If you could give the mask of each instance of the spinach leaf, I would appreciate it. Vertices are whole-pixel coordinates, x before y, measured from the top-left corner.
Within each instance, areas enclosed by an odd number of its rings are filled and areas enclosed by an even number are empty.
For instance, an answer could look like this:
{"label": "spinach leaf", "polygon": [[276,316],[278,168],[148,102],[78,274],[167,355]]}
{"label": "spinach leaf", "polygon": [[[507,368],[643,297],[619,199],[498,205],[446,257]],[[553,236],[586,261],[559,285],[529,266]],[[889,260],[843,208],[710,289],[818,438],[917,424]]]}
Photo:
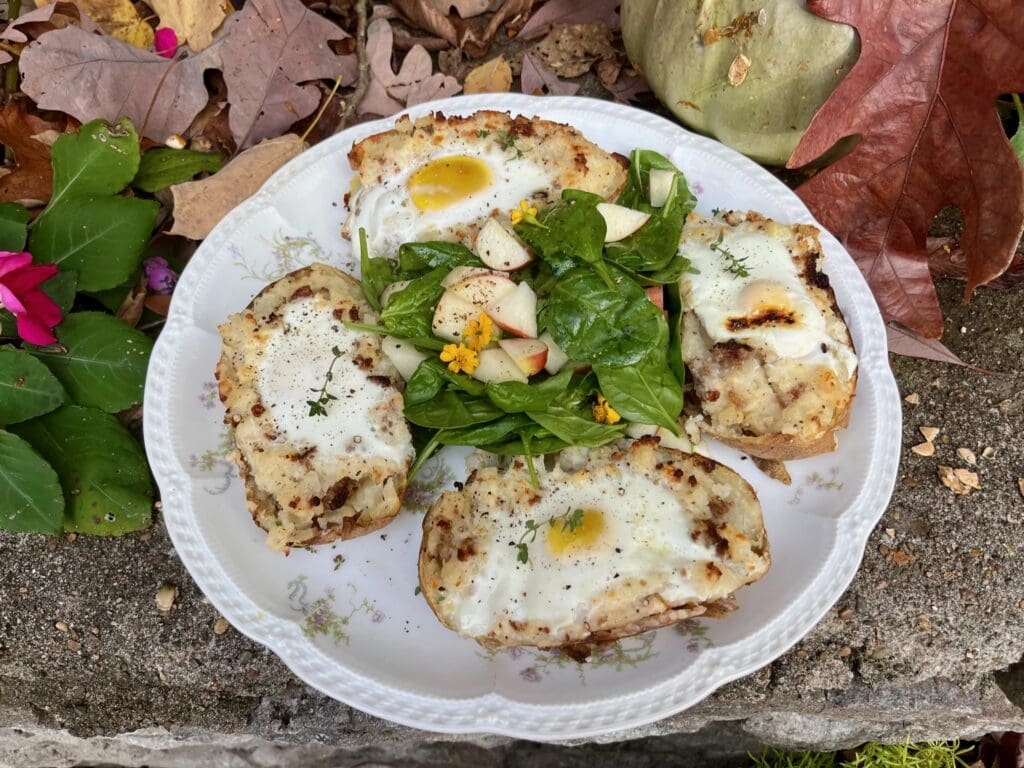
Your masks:
{"label": "spinach leaf", "polygon": [[387,328],[370,324],[350,321],[345,321],[344,325],[348,328],[353,330],[400,338],[411,343],[415,346],[423,349],[440,352],[445,345],[445,342],[435,337],[429,337],[407,336],[400,333],[394,333]]}
{"label": "spinach leaf", "polygon": [[557,343],[570,358],[608,365],[627,365],[637,362],[653,350],[668,334],[661,311],[650,301],[643,289],[633,280],[619,270],[614,270],[615,284],[611,289],[590,268],[580,267],[565,274],[552,289],[543,313],[542,321]]}
{"label": "spinach leaf", "polygon": [[468,248],[459,243],[439,241],[411,243],[402,244],[399,249],[398,258],[400,269],[404,272],[420,272],[424,270],[444,267],[447,273],[457,266],[486,266]]}
{"label": "spinach leaf", "polygon": [[572,369],[565,369],[556,375],[538,384],[528,384],[516,381],[494,382],[486,384],[485,393],[490,401],[507,413],[517,413],[544,410],[565,390],[573,374]]}
{"label": "spinach leaf", "polygon": [[[678,263],[687,261],[678,254],[680,233],[687,217],[697,201],[690,192],[684,175],[662,156],[649,150],[634,150],[631,156],[631,166],[626,186],[620,196],[619,203],[651,214],[650,220],[628,238],[606,245],[606,258],[611,262],[636,272],[654,272],[668,270],[658,282],[668,282],[664,277],[684,270]],[[676,173],[668,198],[662,207],[656,208],[650,205],[647,195],[651,167]]]}
{"label": "spinach leaf", "polygon": [[405,395],[406,404],[416,404],[430,401],[435,397],[449,384],[471,396],[478,397],[482,396],[486,390],[484,384],[464,374],[457,374],[449,371],[446,365],[434,358],[428,358],[420,363],[413,375],[406,384]]}
{"label": "spinach leaf", "polygon": [[493,421],[478,425],[455,429],[443,429],[438,434],[438,441],[444,445],[466,445],[479,447],[500,442],[513,433],[532,424],[528,416],[521,414],[510,414]]}
{"label": "spinach leaf", "polygon": [[661,350],[657,350],[635,365],[626,367],[614,367],[595,364],[594,368],[603,394],[612,406],[624,419],[641,424],[654,424],[664,427],[677,435],[681,434],[677,421],[682,408],[682,385],[673,373]]}
{"label": "spinach leaf", "polygon": [[568,448],[569,444],[555,436],[549,431],[535,424],[521,428],[514,439],[503,442],[482,446],[483,450],[497,455],[514,456],[524,455],[524,438],[528,441],[531,454],[535,456],[556,452]]}
{"label": "spinach leaf", "polygon": [[486,399],[470,397],[452,390],[444,390],[430,400],[416,403],[406,403],[405,414],[409,421],[419,426],[436,429],[457,428],[487,422],[501,417],[505,414]]}
{"label": "spinach leaf", "polygon": [[384,326],[392,335],[405,338],[429,338],[433,336],[431,325],[434,309],[444,290],[441,282],[450,270],[444,267],[438,267],[411,281],[409,285],[393,294],[390,298],[388,304],[381,313],[381,320]]}
{"label": "spinach leaf", "polygon": [[582,263],[591,264],[605,282],[610,285],[611,276],[603,260],[603,251],[606,226],[603,218],[595,206],[603,200],[599,196],[577,190],[564,190],[560,201],[543,209],[537,216],[540,226],[525,220],[514,226],[516,232],[542,260],[548,263],[557,278]]}
{"label": "spinach leaf", "polygon": [[365,230],[360,227],[359,232],[360,258],[360,276],[362,291],[369,304],[377,311],[381,311],[380,297],[385,287],[397,279],[393,264],[390,260],[380,257],[370,258],[368,249]]}
{"label": "spinach leaf", "polygon": [[543,412],[533,412],[527,413],[535,422],[569,445],[588,447],[598,447],[623,436],[626,424],[609,425],[595,422],[586,411],[575,410],[554,405]]}

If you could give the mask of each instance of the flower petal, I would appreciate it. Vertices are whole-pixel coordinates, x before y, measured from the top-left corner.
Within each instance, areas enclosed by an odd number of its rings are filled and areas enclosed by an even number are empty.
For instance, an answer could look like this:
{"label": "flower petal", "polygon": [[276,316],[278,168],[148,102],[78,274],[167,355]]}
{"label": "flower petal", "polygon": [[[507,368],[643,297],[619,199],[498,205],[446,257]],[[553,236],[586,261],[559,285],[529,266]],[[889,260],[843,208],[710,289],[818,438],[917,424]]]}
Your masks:
{"label": "flower petal", "polygon": [[16,314],[26,312],[25,308],[21,301],[15,293],[9,289],[2,283],[0,283],[0,304],[11,312]]}
{"label": "flower petal", "polygon": [[19,336],[27,342],[40,346],[45,346],[56,342],[56,338],[52,331],[44,324],[40,322],[35,318],[29,315],[21,314],[16,316],[17,322],[17,331]]}
{"label": "flower petal", "polygon": [[0,279],[8,273],[26,266],[32,264],[32,257],[30,253],[26,252],[16,252],[0,251]]}
{"label": "flower petal", "polygon": [[62,319],[61,311],[58,305],[48,296],[40,290],[32,290],[21,297],[26,312],[33,317],[51,327],[57,325]]}
{"label": "flower petal", "polygon": [[9,273],[5,277],[0,277],[0,281],[11,290],[20,295],[34,289],[42,283],[54,277],[58,272],[57,266],[53,264],[27,266]]}

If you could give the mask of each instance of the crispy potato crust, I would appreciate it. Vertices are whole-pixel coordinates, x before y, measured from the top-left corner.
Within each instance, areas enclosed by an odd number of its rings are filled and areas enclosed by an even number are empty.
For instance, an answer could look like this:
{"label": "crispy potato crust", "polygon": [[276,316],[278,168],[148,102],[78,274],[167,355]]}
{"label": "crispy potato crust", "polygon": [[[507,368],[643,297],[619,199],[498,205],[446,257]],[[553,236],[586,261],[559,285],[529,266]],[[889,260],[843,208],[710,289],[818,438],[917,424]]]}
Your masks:
{"label": "crispy potato crust", "polygon": [[[554,469],[543,483],[586,482],[588,477],[631,472],[674,493],[690,516],[693,539],[715,550],[715,559],[692,564],[688,577],[706,598],[671,606],[658,594],[636,593],[636,599],[607,601],[592,609],[579,633],[556,635],[530,618],[515,620],[505,614],[488,634],[473,638],[486,647],[519,646],[560,649],[582,660],[598,645],[682,621],[693,616],[719,616],[736,608],[732,596],[741,587],[759,580],[770,568],[770,556],[760,506],[752,488],[736,472],[706,457],[661,447],[657,437],[648,437],[588,451],[584,464]],[[474,471],[461,491],[444,493],[425,515],[419,565],[420,588],[439,621],[458,632],[455,613],[461,589],[486,553],[472,533],[492,515],[501,512],[530,516],[531,499],[536,495],[523,462],[517,459],[504,471],[488,466]]]}
{"label": "crispy potato crust", "polygon": [[[702,429],[719,440],[759,458],[784,461],[804,458],[836,450],[838,430],[847,427],[856,387],[857,373],[846,381],[825,365],[806,365],[792,361],[768,358],[765,352],[734,340],[715,344],[704,331],[695,311],[684,312],[682,327],[683,360],[692,375],[699,408],[703,414]],[[854,349],[850,334],[826,274],[820,269],[823,258],[816,227],[805,225],[782,225],[755,212],[731,212],[725,214],[724,223],[736,230],[764,233],[787,245],[810,298],[825,316],[827,333],[838,344]],[[705,219],[693,213],[683,231],[683,241],[697,239],[711,244],[718,236],[724,221]]]}
{"label": "crispy potato crust", "polygon": [[380,401],[376,410],[389,444],[404,446],[405,461],[399,466],[391,459],[352,453],[342,456],[323,456],[313,448],[295,445],[280,434],[267,405],[261,401],[258,384],[260,358],[269,332],[280,326],[285,309],[291,302],[311,299],[328,303],[335,317],[376,323],[376,315],[363,298],[358,282],[343,272],[323,264],[316,264],[289,274],[261,291],[244,311],[231,316],[220,328],[223,341],[221,357],[216,370],[220,397],[227,410],[224,420],[233,431],[236,448],[232,456],[245,483],[248,507],[255,523],[268,533],[268,546],[284,551],[293,546],[311,546],[364,535],[383,527],[397,515],[407,480],[406,476],[412,456],[411,438],[402,413],[402,379],[381,350],[379,335],[357,333],[345,363],[356,363]]}

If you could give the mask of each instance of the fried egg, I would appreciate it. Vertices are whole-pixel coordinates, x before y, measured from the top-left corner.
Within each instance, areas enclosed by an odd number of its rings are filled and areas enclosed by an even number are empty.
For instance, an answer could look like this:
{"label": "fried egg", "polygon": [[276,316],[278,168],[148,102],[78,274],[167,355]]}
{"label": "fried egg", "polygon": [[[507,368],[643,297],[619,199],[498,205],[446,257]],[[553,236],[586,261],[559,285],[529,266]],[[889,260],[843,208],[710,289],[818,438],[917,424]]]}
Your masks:
{"label": "fried egg", "polygon": [[245,481],[249,508],[256,523],[268,532],[268,543],[274,550],[356,536],[376,529],[397,515],[413,453],[411,437],[403,415],[402,381],[381,348],[380,336],[347,329],[343,320],[377,321],[362,297],[358,282],[344,273],[320,263],[290,274],[264,289],[246,310],[231,317],[220,329],[223,338],[222,357],[217,369],[221,399],[228,409],[224,421],[232,427],[236,448],[234,458]]}
{"label": "fried egg", "polygon": [[518,461],[504,471],[492,467],[477,469],[460,492],[443,494],[426,515],[420,565],[421,587],[441,621],[456,632],[489,645],[526,645],[560,647],[607,641],[721,608],[737,588],[757,580],[767,571],[769,560],[760,508],[751,488],[731,470],[709,459],[659,447],[656,438],[646,438],[626,445],[591,450],[582,466],[559,466],[541,473],[539,488],[532,487],[527,469]]}
{"label": "fried egg", "polygon": [[353,169],[359,172],[355,187],[346,199],[350,212],[342,232],[354,240],[360,228],[365,229],[371,255],[394,257],[401,243],[428,240],[450,240],[472,245],[477,231],[490,216],[505,216],[524,199],[536,205],[557,198],[563,188],[580,188],[610,197],[616,194],[625,180],[623,165],[568,126],[494,112],[479,112],[466,118],[429,115],[412,122],[406,117],[400,118],[394,130],[369,137],[355,145],[349,155]]}

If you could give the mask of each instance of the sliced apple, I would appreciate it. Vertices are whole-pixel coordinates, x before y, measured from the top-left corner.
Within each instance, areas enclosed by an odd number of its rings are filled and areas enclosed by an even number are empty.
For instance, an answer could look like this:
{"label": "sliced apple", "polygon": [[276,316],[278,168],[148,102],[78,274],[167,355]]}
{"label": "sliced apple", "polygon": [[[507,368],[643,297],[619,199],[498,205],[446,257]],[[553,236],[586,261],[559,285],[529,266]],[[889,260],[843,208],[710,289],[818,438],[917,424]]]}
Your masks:
{"label": "sliced apple", "polygon": [[461,298],[482,309],[488,307],[516,289],[516,283],[504,275],[492,273],[471,276],[447,289]]}
{"label": "sliced apple", "polygon": [[490,268],[503,271],[515,271],[529,264],[532,260],[531,254],[523,244],[497,220],[492,218],[488,220],[478,233],[475,248],[480,259]]}
{"label": "sliced apple", "polygon": [[432,322],[432,330],[436,336],[456,343],[461,339],[462,331],[470,320],[476,318],[480,310],[471,303],[447,290],[442,295],[435,310]]}
{"label": "sliced apple", "polygon": [[548,348],[544,342],[534,339],[515,338],[502,340],[498,342],[499,347],[504,350],[528,377],[544,370],[549,353]]}
{"label": "sliced apple", "polygon": [[674,182],[675,172],[667,169],[651,169],[649,176],[649,194],[650,204],[655,207],[663,207],[668,198]]}
{"label": "sliced apple", "polygon": [[596,206],[606,223],[605,243],[615,242],[624,239],[638,230],[649,220],[650,214],[615,204],[605,203],[600,203]]}
{"label": "sliced apple", "polygon": [[626,435],[631,438],[636,439],[647,436],[658,436],[661,447],[673,448],[690,454],[692,446],[686,436],[678,436],[666,429],[655,425],[631,423],[626,429]]}
{"label": "sliced apple", "polygon": [[493,274],[492,270],[483,267],[467,266],[456,266],[441,282],[442,287],[448,288],[476,275],[488,275]]}
{"label": "sliced apple", "polygon": [[379,298],[381,306],[386,306],[392,295],[403,289],[409,285],[411,281],[407,280],[400,280],[386,286]]}
{"label": "sliced apple", "polygon": [[394,365],[404,380],[408,381],[423,360],[427,358],[426,354],[416,349],[410,341],[395,338],[387,335],[383,340],[382,347],[383,352]]}
{"label": "sliced apple", "polygon": [[564,366],[568,362],[569,358],[557,344],[549,332],[546,331],[539,337],[539,341],[543,342],[548,349],[547,359],[544,367],[547,373],[553,375],[559,372]]}
{"label": "sliced apple", "polygon": [[532,289],[525,281],[517,285],[514,291],[508,293],[500,299],[486,307],[485,311],[498,326],[512,335],[527,338],[536,338],[537,332],[537,297]]}
{"label": "sliced apple", "polygon": [[494,382],[517,381],[524,383],[528,383],[528,376],[523,372],[512,358],[504,350],[497,348],[483,349],[479,354],[479,364],[472,375],[476,379],[486,383]]}
{"label": "sliced apple", "polygon": [[664,310],[664,287],[660,285],[649,286],[644,289],[648,297],[659,309]]}

